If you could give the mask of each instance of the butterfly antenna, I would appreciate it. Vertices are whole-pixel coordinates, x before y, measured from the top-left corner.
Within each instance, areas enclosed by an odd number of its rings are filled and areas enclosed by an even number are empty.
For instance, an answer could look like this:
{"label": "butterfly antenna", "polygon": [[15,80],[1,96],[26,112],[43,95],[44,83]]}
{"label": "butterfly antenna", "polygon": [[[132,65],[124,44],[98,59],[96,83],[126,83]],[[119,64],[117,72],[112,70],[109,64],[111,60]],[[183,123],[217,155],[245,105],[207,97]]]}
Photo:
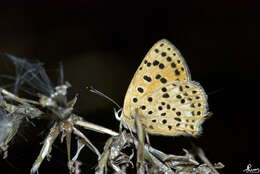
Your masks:
{"label": "butterfly antenna", "polygon": [[112,99],[106,95],[99,91],[93,87],[92,86],[88,87],[87,85],[86,89],[90,90],[89,91],[98,95],[105,98],[114,104],[120,109],[121,108],[118,103],[117,103]]}
{"label": "butterfly antenna", "polygon": [[207,92],[207,95],[213,95],[220,92],[224,90],[224,88],[220,88],[213,91],[209,92]]}

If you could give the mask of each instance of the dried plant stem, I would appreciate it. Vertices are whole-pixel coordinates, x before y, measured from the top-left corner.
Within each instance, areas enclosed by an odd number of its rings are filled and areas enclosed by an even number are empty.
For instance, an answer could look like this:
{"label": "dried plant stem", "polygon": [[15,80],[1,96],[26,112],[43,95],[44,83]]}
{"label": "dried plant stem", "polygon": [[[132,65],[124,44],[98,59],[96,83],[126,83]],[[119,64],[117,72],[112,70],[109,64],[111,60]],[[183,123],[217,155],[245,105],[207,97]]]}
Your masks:
{"label": "dried plant stem", "polygon": [[219,174],[219,173],[208,159],[205,154],[203,150],[201,148],[197,147],[196,148],[198,157],[206,164],[216,173],[214,174]]}
{"label": "dried plant stem", "polygon": [[40,105],[40,103],[33,100],[26,99],[18,97],[15,95],[6,90],[7,89],[0,88],[0,93],[1,93],[5,96],[11,99],[20,103],[21,104],[25,105],[29,105],[29,103],[37,105]]}
{"label": "dried plant stem", "polygon": [[51,129],[49,134],[46,139],[45,138],[44,144],[41,150],[41,151],[33,165],[32,169],[31,170],[31,174],[33,174],[39,171],[38,170],[38,169],[40,166],[45,157],[50,154],[52,146],[52,145],[59,134],[60,133],[59,128],[60,130],[60,125],[56,122]]}
{"label": "dried plant stem", "polygon": [[75,120],[75,125],[77,125],[89,130],[95,131],[96,132],[108,134],[112,136],[116,136],[120,134],[116,132],[113,132],[115,131],[109,129],[102,126],[97,125],[93,123],[87,122],[88,121],[77,120],[76,122]]}
{"label": "dried plant stem", "polygon": [[100,152],[98,150],[91,142],[86,136],[77,129],[74,127],[73,128],[73,133],[79,137],[83,139],[81,140],[84,140],[84,142],[96,155],[97,153],[98,158],[98,160],[101,156]]}

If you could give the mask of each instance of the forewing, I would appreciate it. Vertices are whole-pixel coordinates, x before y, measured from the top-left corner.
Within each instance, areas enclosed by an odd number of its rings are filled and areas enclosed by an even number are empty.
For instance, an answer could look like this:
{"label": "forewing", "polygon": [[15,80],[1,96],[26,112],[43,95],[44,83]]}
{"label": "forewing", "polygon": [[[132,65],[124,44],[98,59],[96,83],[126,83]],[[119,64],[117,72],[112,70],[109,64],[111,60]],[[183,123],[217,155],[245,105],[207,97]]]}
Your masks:
{"label": "forewing", "polygon": [[184,81],[191,81],[189,70],[182,56],[179,51],[175,47],[175,46],[168,41],[164,39],[157,42],[149,51],[143,60],[141,64],[137,70],[130,84],[127,92],[125,98],[123,110],[124,116],[130,118],[143,96],[153,91],[157,88],[165,85],[170,82],[177,81],[175,80]]}

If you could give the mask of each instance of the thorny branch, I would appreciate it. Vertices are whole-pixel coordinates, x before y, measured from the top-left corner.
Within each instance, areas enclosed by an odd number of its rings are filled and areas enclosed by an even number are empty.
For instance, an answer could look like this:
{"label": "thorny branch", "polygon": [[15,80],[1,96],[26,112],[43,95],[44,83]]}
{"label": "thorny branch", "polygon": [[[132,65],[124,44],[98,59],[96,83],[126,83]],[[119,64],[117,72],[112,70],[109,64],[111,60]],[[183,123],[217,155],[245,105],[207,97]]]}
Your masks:
{"label": "thorny branch", "polygon": [[[72,86],[67,82],[63,82],[64,77],[62,65],[60,71],[60,84],[53,88],[51,82],[40,62],[31,63],[24,59],[17,58],[13,56],[6,54],[7,58],[14,63],[16,71],[16,77],[6,76],[1,76],[16,80],[13,93],[4,88],[0,88],[0,151],[3,150],[3,158],[7,157],[8,144],[16,134],[23,119],[36,119],[55,118],[49,133],[45,139],[41,150],[31,169],[32,174],[38,172],[40,165],[45,158],[50,159],[50,155],[53,144],[60,134],[61,142],[65,139],[67,148],[68,164],[68,168],[71,174],[77,174],[81,173],[80,166],[83,163],[78,160],[81,150],[86,146],[92,150],[97,156],[98,163],[95,174],[105,174],[109,171],[114,171],[114,173],[121,174],[127,173],[129,167],[136,168],[137,174],[155,174],[159,173],[172,174],[186,173],[184,174],[207,174],[211,173],[218,174],[217,169],[224,167],[221,163],[212,165],[205,155],[201,148],[194,147],[196,153],[191,153],[184,149],[185,155],[181,156],[166,154],[152,147],[149,143],[147,134],[141,124],[140,120],[136,119],[137,136],[125,130],[119,133],[113,131],[104,127],[85,121],[82,117],[73,113],[73,108],[78,98],[76,97],[70,101],[67,100],[67,89]],[[105,144],[102,155],[99,151],[87,137],[77,128],[80,127],[97,132],[112,135]],[[18,97],[19,88],[26,91],[23,87],[26,85],[37,91],[35,93],[31,92],[28,93],[39,97],[38,101]],[[71,158],[71,136],[73,133],[77,139],[77,150],[75,155]],[[134,155],[137,150],[136,159],[136,165],[133,164]],[[204,164],[200,164],[195,158],[196,155]],[[129,154],[126,149],[130,149],[131,153]],[[145,143],[145,136],[148,143]]]}

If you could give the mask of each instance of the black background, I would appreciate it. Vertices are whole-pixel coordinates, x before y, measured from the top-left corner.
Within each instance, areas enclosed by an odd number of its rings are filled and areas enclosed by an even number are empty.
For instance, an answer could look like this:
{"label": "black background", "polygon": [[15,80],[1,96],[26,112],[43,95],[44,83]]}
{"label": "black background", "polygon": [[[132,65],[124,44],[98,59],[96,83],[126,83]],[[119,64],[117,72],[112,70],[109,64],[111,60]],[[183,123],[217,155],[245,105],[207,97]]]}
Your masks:
{"label": "black background", "polygon": [[[202,135],[195,139],[187,137],[169,137],[151,136],[152,145],[168,153],[183,155],[182,148],[189,148],[190,139],[203,148],[208,158],[213,162],[222,162],[225,166],[220,173],[241,173],[250,162],[255,169],[260,167],[259,151],[260,143],[258,134],[259,130],[259,68],[260,63],[259,56],[260,27],[259,22],[259,3],[255,1],[245,1],[241,3],[237,1],[222,2],[216,1],[187,1],[183,2],[173,1],[169,3],[162,1],[146,4],[124,2],[79,1],[75,2],[48,2],[37,4],[28,3],[28,8],[21,8],[22,3],[18,3],[16,8],[0,8],[0,50],[17,56],[32,59],[38,59],[44,63],[47,70],[57,69],[59,60],[64,63],[65,79],[73,85],[70,91],[72,98],[74,94],[79,93],[79,97],[75,112],[83,116],[87,120],[117,130],[119,124],[113,116],[113,105],[102,98],[86,91],[84,86],[91,85],[109,96],[122,105],[127,88],[133,75],[149,48],[158,40],[165,38],[172,42],[181,52],[189,66],[193,80],[200,82],[208,94],[210,110],[215,114],[203,124],[204,131]],[[28,173],[41,148],[39,142],[43,141],[46,134],[39,133],[45,128],[46,123],[35,121],[38,127],[34,128],[29,124],[23,128],[21,135],[16,138],[9,150],[9,157],[5,160],[0,160],[0,167],[1,173]],[[50,162],[44,161],[40,169],[40,173],[67,173],[65,144],[61,144],[57,141],[52,152],[52,158]],[[86,148],[81,156],[83,164],[84,173],[93,173],[96,166],[96,157]],[[86,131],[87,136],[101,150],[108,136]],[[28,140],[27,142],[20,136],[25,136]],[[5,62],[1,62],[0,68]],[[50,77],[54,76],[50,72]]]}

